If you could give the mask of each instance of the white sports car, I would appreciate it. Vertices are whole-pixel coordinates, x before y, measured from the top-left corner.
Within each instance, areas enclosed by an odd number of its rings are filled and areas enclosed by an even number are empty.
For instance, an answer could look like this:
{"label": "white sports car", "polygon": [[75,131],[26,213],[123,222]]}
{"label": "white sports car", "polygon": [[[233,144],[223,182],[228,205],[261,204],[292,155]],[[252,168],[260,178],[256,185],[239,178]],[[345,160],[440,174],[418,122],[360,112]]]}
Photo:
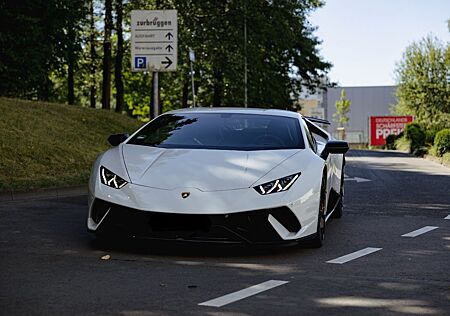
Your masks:
{"label": "white sports car", "polygon": [[266,244],[307,240],[314,246],[320,247],[323,242],[326,222],[333,213],[338,218],[342,214],[344,186],[344,155],[348,149],[347,142],[332,140],[328,133],[314,123],[323,121],[304,117],[297,113],[279,110],[228,108],[196,108],[168,112],[151,121],[130,136],[123,134],[112,135],[108,140],[114,147],[101,154],[94,163],[89,184],[89,197],[88,230],[100,235],[121,234],[141,238],[236,243]]}

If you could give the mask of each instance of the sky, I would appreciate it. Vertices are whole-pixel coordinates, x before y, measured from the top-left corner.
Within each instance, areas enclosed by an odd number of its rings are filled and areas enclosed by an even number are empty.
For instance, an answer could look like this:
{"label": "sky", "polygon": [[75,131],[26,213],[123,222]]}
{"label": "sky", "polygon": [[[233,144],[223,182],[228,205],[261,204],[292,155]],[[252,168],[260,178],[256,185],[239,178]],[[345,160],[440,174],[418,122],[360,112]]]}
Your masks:
{"label": "sky", "polygon": [[314,11],[310,17],[311,24],[319,27],[315,34],[322,42],[319,48],[321,56],[333,65],[329,75],[332,82],[336,82],[341,86],[370,86],[395,85],[394,71],[396,63],[402,59],[402,55],[408,45],[430,34],[445,42],[450,42],[450,35],[446,21],[450,18],[450,0],[325,0],[325,6]]}

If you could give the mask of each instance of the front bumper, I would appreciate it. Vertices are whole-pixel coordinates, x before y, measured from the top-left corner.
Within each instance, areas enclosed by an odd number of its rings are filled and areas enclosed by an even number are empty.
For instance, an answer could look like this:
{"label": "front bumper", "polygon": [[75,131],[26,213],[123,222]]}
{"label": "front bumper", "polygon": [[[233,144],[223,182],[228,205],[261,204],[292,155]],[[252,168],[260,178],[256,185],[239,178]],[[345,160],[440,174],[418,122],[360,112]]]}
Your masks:
{"label": "front bumper", "polygon": [[110,234],[119,233],[138,238],[165,240],[177,240],[228,243],[263,244],[280,243],[285,241],[275,229],[273,224],[267,219],[271,218],[283,226],[289,233],[295,234],[301,230],[301,224],[288,206],[226,214],[185,214],[143,211],[108,202],[97,198],[93,202],[90,219],[97,225],[96,234]]}

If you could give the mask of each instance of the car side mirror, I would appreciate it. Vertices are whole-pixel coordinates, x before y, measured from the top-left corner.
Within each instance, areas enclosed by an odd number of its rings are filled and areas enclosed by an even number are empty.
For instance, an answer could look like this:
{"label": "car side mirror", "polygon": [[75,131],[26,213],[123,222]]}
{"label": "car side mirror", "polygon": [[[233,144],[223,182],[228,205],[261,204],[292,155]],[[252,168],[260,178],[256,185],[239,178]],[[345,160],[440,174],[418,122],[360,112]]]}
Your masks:
{"label": "car side mirror", "polygon": [[121,143],[125,141],[125,140],[129,138],[129,134],[112,134],[114,135],[110,135],[107,140],[113,146],[117,146]]}
{"label": "car side mirror", "polygon": [[321,154],[322,159],[327,159],[328,155],[331,154],[344,154],[349,150],[349,146],[347,142],[343,141],[338,141],[334,140],[332,141],[328,141],[325,146]]}

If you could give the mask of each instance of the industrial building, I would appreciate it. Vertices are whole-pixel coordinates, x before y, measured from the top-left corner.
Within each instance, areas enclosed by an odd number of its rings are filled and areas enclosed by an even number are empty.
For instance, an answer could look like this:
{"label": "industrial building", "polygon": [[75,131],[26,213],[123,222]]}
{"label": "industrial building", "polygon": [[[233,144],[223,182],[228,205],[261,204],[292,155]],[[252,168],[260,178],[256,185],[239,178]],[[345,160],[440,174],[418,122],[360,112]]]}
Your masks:
{"label": "industrial building", "polygon": [[345,140],[351,143],[369,143],[369,116],[375,116],[392,115],[391,109],[397,102],[395,94],[396,90],[396,86],[367,86],[365,87],[333,87],[302,98],[298,102],[302,109],[300,112],[305,115],[319,117],[329,120],[332,124],[327,128],[329,132],[338,137],[337,129],[338,125],[333,119],[333,115],[336,111],[336,101],[340,100],[342,88],[346,90],[346,98],[351,101],[350,111],[348,115],[349,119],[349,123],[345,128]]}

